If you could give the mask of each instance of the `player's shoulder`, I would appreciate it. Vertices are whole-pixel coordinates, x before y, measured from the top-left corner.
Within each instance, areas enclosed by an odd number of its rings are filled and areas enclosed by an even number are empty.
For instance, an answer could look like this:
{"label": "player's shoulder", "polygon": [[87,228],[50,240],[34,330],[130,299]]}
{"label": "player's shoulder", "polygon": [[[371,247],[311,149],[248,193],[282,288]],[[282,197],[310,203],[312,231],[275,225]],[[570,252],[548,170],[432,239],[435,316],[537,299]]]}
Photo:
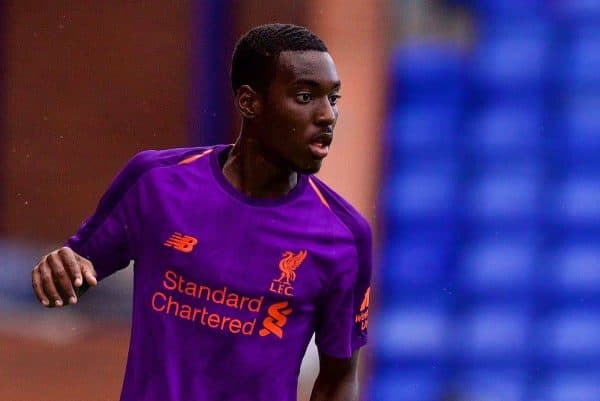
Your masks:
{"label": "player's shoulder", "polygon": [[155,150],[144,150],[134,155],[128,162],[125,167],[126,170],[141,175],[154,168],[181,164],[187,160],[211,151],[217,147],[215,146],[211,146],[209,147],[186,147]]}
{"label": "player's shoulder", "polygon": [[366,218],[348,201],[339,194],[323,181],[316,177],[311,175],[309,178],[314,184],[322,195],[329,208],[357,239],[370,239],[371,235],[371,228]]}
{"label": "player's shoulder", "polygon": [[117,198],[124,194],[131,188],[141,181],[143,177],[147,177],[149,172],[159,168],[179,165],[189,160],[193,160],[201,155],[212,151],[219,146],[214,146],[210,147],[186,147],[157,150],[145,150],[133,155],[121,170],[112,183],[109,191],[116,194]]}
{"label": "player's shoulder", "polygon": [[131,184],[136,182],[147,173],[157,168],[176,166],[185,164],[215,150],[219,145],[214,146],[202,147],[185,147],[155,150],[144,150],[134,155],[126,164],[120,173],[121,179]]}

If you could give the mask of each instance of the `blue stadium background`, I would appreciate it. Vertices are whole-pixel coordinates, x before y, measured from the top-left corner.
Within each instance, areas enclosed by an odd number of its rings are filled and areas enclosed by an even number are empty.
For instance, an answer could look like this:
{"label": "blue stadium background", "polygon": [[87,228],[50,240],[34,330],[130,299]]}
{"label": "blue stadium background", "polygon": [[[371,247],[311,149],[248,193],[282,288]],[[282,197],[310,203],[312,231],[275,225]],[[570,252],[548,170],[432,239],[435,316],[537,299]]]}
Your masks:
{"label": "blue stadium background", "polygon": [[483,401],[600,401],[600,149],[600,0],[465,0],[451,2],[471,9],[476,18],[477,33],[475,45],[466,51],[448,41],[413,41],[396,48],[390,63],[391,84],[385,141],[384,185],[380,198],[385,233],[381,251],[377,318],[372,325],[374,356],[370,399],[413,401],[448,400]]}

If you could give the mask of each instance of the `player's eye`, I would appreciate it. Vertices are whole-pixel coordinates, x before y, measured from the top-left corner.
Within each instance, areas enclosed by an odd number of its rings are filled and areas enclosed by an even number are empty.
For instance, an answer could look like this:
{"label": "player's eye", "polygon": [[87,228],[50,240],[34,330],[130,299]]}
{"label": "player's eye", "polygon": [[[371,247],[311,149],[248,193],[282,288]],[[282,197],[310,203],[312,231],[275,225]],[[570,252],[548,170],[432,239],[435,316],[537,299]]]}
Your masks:
{"label": "player's eye", "polygon": [[329,97],[329,101],[332,106],[337,104],[337,102],[341,97],[342,96],[335,94],[337,95],[330,95]]}
{"label": "player's eye", "polygon": [[296,95],[296,99],[299,103],[306,104],[310,102],[312,98],[311,94],[307,92],[303,92]]}

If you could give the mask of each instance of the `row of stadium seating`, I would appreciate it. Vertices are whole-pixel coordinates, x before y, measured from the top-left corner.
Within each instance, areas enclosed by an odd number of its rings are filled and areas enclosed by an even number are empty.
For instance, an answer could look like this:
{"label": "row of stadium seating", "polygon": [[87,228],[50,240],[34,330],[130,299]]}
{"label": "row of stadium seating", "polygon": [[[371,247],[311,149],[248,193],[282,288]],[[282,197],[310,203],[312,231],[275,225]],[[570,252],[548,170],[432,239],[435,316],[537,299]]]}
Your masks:
{"label": "row of stadium seating", "polygon": [[[403,369],[402,376],[387,372],[381,375],[380,381],[391,385],[378,387],[372,390],[372,398],[382,400],[449,400],[472,401],[497,401],[516,400],[539,401],[595,401],[600,391],[600,371],[587,369],[569,370],[540,374],[533,380],[526,369],[479,369],[465,370],[455,375],[449,374],[441,369],[429,368],[431,369]],[[415,398],[414,394],[420,394],[421,398]]]}
{"label": "row of stadium seating", "polygon": [[386,131],[384,177],[380,200],[385,234],[379,258],[377,309],[371,328],[375,358],[370,400],[432,401],[447,400],[476,401],[600,401],[600,160],[596,156],[600,150],[600,59],[600,0],[452,0],[457,5],[470,7],[479,24],[477,41],[469,52],[451,43],[413,42],[399,47],[391,62],[389,109]]}
{"label": "row of stadium seating", "polygon": [[[593,156],[600,148],[600,139],[597,134],[600,127],[600,115],[596,112],[600,106],[600,96],[588,95],[584,96],[573,96],[563,100],[563,109],[546,117],[538,105],[528,105],[499,100],[491,101],[465,118],[453,107],[437,104],[415,104],[398,107],[391,112],[388,130],[398,133],[388,140],[393,152],[408,156],[417,156],[424,153],[439,157],[456,147],[465,147],[471,156],[490,163],[504,157],[524,158],[524,156],[553,157],[557,151],[566,151],[580,155]],[[600,64],[595,71],[600,71]]]}
{"label": "row of stadium seating", "polygon": [[450,4],[462,6],[471,9],[478,19],[487,24],[499,20],[517,20],[521,19],[534,20],[541,18],[546,18],[564,24],[568,24],[597,23],[600,19],[600,3],[594,0],[446,0]]}

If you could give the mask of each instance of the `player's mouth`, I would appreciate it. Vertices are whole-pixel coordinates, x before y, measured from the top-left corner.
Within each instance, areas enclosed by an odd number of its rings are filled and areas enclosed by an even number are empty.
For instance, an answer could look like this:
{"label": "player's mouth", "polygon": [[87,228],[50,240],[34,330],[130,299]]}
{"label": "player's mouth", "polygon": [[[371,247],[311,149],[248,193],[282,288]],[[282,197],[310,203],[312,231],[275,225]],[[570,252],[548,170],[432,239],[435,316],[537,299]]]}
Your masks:
{"label": "player's mouth", "polygon": [[309,148],[314,158],[319,159],[323,159],[328,155],[331,142],[332,142],[332,137],[331,133],[320,133],[320,134],[313,136],[309,144]]}

